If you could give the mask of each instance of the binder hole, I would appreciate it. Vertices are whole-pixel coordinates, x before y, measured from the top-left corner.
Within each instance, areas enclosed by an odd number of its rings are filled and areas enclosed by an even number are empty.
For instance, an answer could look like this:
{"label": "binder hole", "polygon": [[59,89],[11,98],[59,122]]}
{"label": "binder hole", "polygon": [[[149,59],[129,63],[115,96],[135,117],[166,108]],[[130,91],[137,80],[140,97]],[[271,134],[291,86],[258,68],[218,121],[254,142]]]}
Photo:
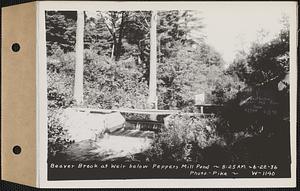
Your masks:
{"label": "binder hole", "polygon": [[17,145],[13,147],[13,153],[17,155],[21,153],[21,147]]}
{"label": "binder hole", "polygon": [[17,43],[13,43],[12,45],[12,49],[14,52],[18,52],[20,49],[20,45]]}

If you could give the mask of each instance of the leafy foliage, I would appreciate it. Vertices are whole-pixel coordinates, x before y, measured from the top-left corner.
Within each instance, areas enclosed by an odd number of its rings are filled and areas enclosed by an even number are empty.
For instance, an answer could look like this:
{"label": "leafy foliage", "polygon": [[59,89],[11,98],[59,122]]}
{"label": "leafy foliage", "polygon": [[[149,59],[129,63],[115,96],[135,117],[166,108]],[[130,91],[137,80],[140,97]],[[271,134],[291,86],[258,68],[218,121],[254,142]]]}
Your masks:
{"label": "leafy foliage", "polygon": [[158,13],[159,23],[157,31],[159,44],[158,83],[158,107],[162,109],[178,108],[181,109],[188,107],[193,100],[195,95],[201,93],[205,93],[208,99],[207,102],[216,103],[221,103],[230,99],[244,86],[238,81],[234,81],[230,75],[226,75],[225,70],[225,64],[220,54],[204,42],[204,36],[202,32],[203,27],[201,14],[194,11],[163,11]]}
{"label": "leafy foliage", "polygon": [[116,62],[113,61],[108,58],[102,57],[90,51],[86,51],[86,60],[84,72],[84,88],[85,92],[84,96],[86,105],[90,107],[107,108],[107,109],[114,108],[144,108],[146,103],[147,93],[147,86],[146,82],[142,78],[142,74],[137,67],[133,59],[124,60]]}
{"label": "leafy foliage", "polygon": [[233,64],[229,67],[228,72],[229,74],[236,75],[242,80],[246,82],[249,85],[256,85],[254,86],[262,85],[274,80],[278,82],[286,77],[289,71],[289,30],[288,21],[286,21],[285,25],[282,29],[279,35],[269,42],[263,43],[256,42],[252,44],[249,53],[242,52],[238,55]]}
{"label": "leafy foliage", "polygon": [[[158,36],[157,36],[159,43],[159,57],[160,63],[164,63],[166,59],[170,58],[175,53],[176,55],[176,50],[178,50],[177,46],[181,44],[181,45],[191,43],[198,43],[202,42],[204,37],[201,30],[203,29],[202,19],[198,12],[194,11],[182,11],[175,10],[171,11],[158,11],[158,18],[159,22],[157,30]],[[192,36],[192,34],[199,34],[196,36]]]}
{"label": "leafy foliage", "polygon": [[160,108],[168,109],[171,107],[183,108],[188,106],[189,102],[193,100],[195,95],[201,93],[206,93],[208,100],[206,102],[221,103],[231,98],[243,85],[238,81],[234,81],[230,75],[225,75],[225,71],[224,62],[219,54],[214,49],[203,43],[194,48],[189,46],[179,45],[177,50],[175,51],[174,56],[170,58],[164,63],[160,63],[158,67],[159,85],[158,92],[159,90],[159,104]]}
{"label": "leafy foliage", "polygon": [[77,16],[75,11],[46,11],[45,15],[46,27],[46,37],[47,53],[51,55],[52,54],[53,54],[56,49],[59,48],[65,52],[67,52],[74,51],[76,31],[76,20]]}
{"label": "leafy foliage", "polygon": [[191,161],[196,162],[203,162],[204,158],[202,151],[206,148],[217,145],[221,146],[225,146],[225,142],[224,142],[222,137],[220,137],[216,131],[216,122],[217,118],[213,117],[205,117],[197,115],[193,116],[186,114],[175,114],[169,116],[166,120],[166,127],[158,135],[154,141],[152,150],[148,153],[150,160],[156,161],[181,162],[187,162]]}
{"label": "leafy foliage", "polygon": [[61,117],[63,116],[62,111],[61,109],[55,109],[51,108],[53,109],[48,109],[48,154],[49,158],[54,157],[73,143],[74,141],[69,138],[68,133],[64,128],[62,123],[63,119]]}
{"label": "leafy foliage", "polygon": [[64,54],[62,50],[58,48],[53,55],[48,57],[47,66],[48,88],[47,86],[48,109],[48,147],[48,157],[55,157],[59,153],[69,146],[73,141],[69,139],[68,132],[64,128],[62,116],[63,116],[63,109],[73,104],[73,95],[74,73],[74,54],[70,53]]}

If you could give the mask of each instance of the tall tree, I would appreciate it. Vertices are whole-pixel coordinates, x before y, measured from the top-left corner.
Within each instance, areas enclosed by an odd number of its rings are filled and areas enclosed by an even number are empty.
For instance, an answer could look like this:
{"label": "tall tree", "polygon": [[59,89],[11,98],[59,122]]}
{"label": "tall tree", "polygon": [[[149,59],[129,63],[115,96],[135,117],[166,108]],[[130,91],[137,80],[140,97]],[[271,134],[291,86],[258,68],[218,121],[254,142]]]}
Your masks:
{"label": "tall tree", "polygon": [[74,95],[74,98],[76,102],[76,104],[81,105],[83,102],[83,71],[84,65],[83,67],[84,57],[84,12],[82,11],[77,11],[77,19],[76,38],[76,56],[75,75]]}
{"label": "tall tree", "polygon": [[[182,108],[188,105],[189,102],[193,100],[195,94],[202,93],[211,93],[213,86],[213,80],[215,80],[224,67],[222,58],[213,48],[204,43],[204,36],[202,32],[203,26],[201,14],[199,12],[191,11],[184,11],[174,10],[172,11],[159,11],[158,13],[159,21],[157,29],[159,45],[158,58],[158,78],[159,100],[159,107],[161,108],[168,109],[173,107]],[[215,77],[208,71],[216,71]]]}
{"label": "tall tree", "polygon": [[107,12],[98,12],[101,17],[102,17],[103,21],[111,35],[113,41],[112,48],[112,57],[117,61],[119,60],[121,55],[122,55],[122,41],[124,37],[124,33],[125,23],[127,22],[128,16],[128,12],[126,11],[109,11]]}
{"label": "tall tree", "polygon": [[283,27],[278,36],[271,40],[267,42],[262,43],[257,41],[253,43],[250,49],[249,53],[242,52],[238,54],[232,65],[228,69],[228,73],[237,75],[241,80],[246,82],[248,85],[257,86],[265,84],[270,82],[275,81],[279,82],[285,78],[289,71],[289,30],[288,21],[283,22]]}
{"label": "tall tree", "polygon": [[150,67],[149,86],[149,100],[152,109],[157,109],[157,31],[157,11],[154,11],[153,9],[151,19],[150,39]]}
{"label": "tall tree", "polygon": [[[185,45],[177,46],[176,54],[170,58],[166,59],[165,63],[160,63],[158,69],[159,83],[159,107],[161,108],[168,109],[172,107],[183,108],[187,106],[193,100],[195,95],[201,93],[205,93],[211,100],[207,101],[212,101],[212,92],[216,87],[217,83],[225,80],[223,71],[225,70],[224,66],[224,62],[219,54],[209,46],[203,43],[194,48]],[[216,59],[209,59],[214,58]]]}

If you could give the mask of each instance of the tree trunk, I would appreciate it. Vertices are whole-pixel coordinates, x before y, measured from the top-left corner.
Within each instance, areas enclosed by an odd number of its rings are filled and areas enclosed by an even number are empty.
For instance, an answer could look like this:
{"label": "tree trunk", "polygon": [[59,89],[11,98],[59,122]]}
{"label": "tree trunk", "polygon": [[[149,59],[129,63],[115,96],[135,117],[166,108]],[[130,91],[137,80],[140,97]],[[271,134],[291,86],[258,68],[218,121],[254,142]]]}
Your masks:
{"label": "tree trunk", "polygon": [[113,44],[112,49],[112,53],[111,58],[113,59],[115,57],[116,51],[117,38],[116,37],[116,30],[114,26],[111,27],[113,27],[112,30]]}
{"label": "tree trunk", "polygon": [[156,97],[157,81],[156,70],[157,70],[156,66],[157,62],[157,41],[156,34],[157,36],[156,26],[157,22],[156,17],[157,13],[156,11],[152,11],[151,21],[150,36],[150,67],[149,86],[149,100],[150,108],[153,109],[157,109],[157,95]]}
{"label": "tree trunk", "polygon": [[83,62],[84,56],[83,58],[84,50],[84,12],[82,11],[77,11],[77,20],[76,39],[76,56],[75,75],[74,94],[74,98],[76,102],[76,105],[81,105],[83,102]]}
{"label": "tree trunk", "polygon": [[114,55],[114,51],[115,47],[113,42],[111,55],[111,61],[113,59]]}
{"label": "tree trunk", "polygon": [[115,54],[116,55],[115,60],[118,61],[120,59],[122,47],[122,43],[123,35],[124,26],[125,14],[127,13],[122,12],[122,16],[121,21],[119,32],[118,41],[115,47],[116,47]]}

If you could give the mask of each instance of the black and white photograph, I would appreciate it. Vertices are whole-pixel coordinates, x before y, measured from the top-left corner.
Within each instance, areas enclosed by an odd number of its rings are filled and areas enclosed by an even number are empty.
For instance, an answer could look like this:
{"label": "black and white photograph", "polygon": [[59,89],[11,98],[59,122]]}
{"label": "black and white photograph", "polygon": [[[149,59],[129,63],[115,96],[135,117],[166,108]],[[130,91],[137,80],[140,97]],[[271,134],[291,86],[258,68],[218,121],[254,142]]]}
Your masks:
{"label": "black and white photograph", "polygon": [[285,6],[274,3],[269,6],[257,4],[229,3],[207,5],[203,3],[192,9],[171,9],[167,7],[123,10],[104,10],[99,6],[92,9],[50,9],[43,12],[45,25],[47,81],[47,175],[48,181],[65,180],[80,180],[170,178],[175,179],[291,178],[290,74],[291,70],[290,53],[290,14]]}

